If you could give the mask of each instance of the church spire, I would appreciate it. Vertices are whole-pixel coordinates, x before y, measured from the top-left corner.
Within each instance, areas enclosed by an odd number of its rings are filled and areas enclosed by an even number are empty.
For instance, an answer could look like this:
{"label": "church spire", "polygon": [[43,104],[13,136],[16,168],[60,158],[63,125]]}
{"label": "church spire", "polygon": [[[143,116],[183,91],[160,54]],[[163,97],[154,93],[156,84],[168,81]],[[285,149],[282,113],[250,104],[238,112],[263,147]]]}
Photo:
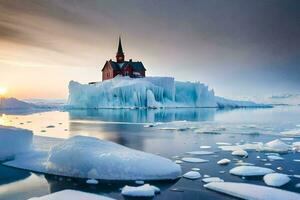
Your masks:
{"label": "church spire", "polygon": [[121,37],[119,35],[119,39],[118,50],[116,55],[116,59],[118,63],[123,63],[125,58],[123,50],[121,41]]}

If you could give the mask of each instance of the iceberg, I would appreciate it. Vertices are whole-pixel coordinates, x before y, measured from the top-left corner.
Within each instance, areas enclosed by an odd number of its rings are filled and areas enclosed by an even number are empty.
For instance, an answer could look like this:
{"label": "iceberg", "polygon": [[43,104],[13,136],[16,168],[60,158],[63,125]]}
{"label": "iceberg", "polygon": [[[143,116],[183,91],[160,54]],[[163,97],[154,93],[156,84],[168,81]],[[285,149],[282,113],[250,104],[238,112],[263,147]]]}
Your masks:
{"label": "iceberg", "polygon": [[73,190],[64,190],[57,192],[47,195],[39,197],[34,197],[27,200],[68,200],[72,199],[83,200],[114,200],[114,199],[100,195],[93,194],[79,191]]}
{"label": "iceberg", "polygon": [[160,192],[160,189],[154,186],[147,184],[143,184],[145,185],[135,187],[133,186],[127,186],[123,187],[121,193],[123,196],[138,197],[153,197],[155,194]]}
{"label": "iceberg", "polygon": [[92,137],[80,136],[76,136],[62,141],[53,147],[48,151],[35,151],[15,158],[15,160],[4,163],[6,165],[38,172],[56,175],[81,178],[106,180],[111,181],[124,181],[147,180],[174,180],[181,176],[181,167],[169,159],[156,155],[128,148],[124,146],[111,142]]}
{"label": "iceberg", "polygon": [[267,105],[244,101],[235,101],[215,96],[214,91],[204,84],[199,82],[180,82],[171,77],[156,77],[134,78],[118,76],[112,79],[92,84],[81,84],[74,81],[70,81],[69,86],[68,108],[84,109],[91,108],[149,108],[172,107],[242,107],[267,107]]}
{"label": "iceberg", "polygon": [[31,150],[33,134],[32,131],[24,129],[17,128],[5,126],[0,126],[0,150],[1,148],[0,155],[0,161],[12,159],[17,155],[25,153]]}
{"label": "iceberg", "polygon": [[293,200],[300,199],[300,194],[275,188],[257,185],[251,184],[242,183],[226,182],[212,182],[205,185],[204,186],[205,188],[219,192],[243,199],[262,200]]}
{"label": "iceberg", "polygon": [[279,173],[269,173],[271,174],[266,174],[263,178],[263,179],[266,184],[266,185],[271,186],[279,187],[286,184],[291,180],[288,175]]}
{"label": "iceberg", "polygon": [[230,173],[231,174],[239,176],[262,176],[267,174],[275,172],[271,169],[262,167],[252,166],[239,166],[234,168],[229,171]]}

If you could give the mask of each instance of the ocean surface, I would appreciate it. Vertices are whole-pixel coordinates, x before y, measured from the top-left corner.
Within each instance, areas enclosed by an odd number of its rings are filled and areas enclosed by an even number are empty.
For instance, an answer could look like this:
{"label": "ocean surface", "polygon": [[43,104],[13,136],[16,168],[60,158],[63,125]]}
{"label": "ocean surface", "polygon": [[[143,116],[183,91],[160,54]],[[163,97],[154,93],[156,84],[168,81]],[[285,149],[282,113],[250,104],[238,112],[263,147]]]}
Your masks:
{"label": "ocean surface", "polygon": [[[273,108],[257,109],[243,109],[221,110],[209,108],[205,109],[154,109],[150,110],[142,109],[113,109],[58,111],[16,113],[12,112],[0,113],[0,125],[14,126],[32,130],[37,138],[44,137],[50,137],[63,139],[78,135],[90,136],[112,141],[128,147],[163,156],[175,161],[188,156],[186,152],[203,150],[216,152],[212,155],[192,156],[210,160],[206,163],[189,163],[183,162],[181,166],[184,173],[198,167],[202,176],[206,175],[219,177],[228,181],[265,185],[261,177],[253,178],[243,178],[229,174],[229,170],[233,168],[239,160],[259,166],[271,168],[278,172],[293,175],[300,175],[300,162],[294,161],[300,158],[300,153],[292,152],[280,155],[285,159],[281,161],[268,161],[264,152],[260,152],[253,150],[248,151],[249,155],[246,159],[232,156],[230,151],[224,151],[219,148],[218,142],[236,144],[263,142],[268,142],[279,138],[288,144],[300,141],[300,137],[285,136],[280,133],[287,130],[300,129],[300,106],[278,106]],[[44,195],[65,189],[73,189],[106,195],[118,199],[126,199],[121,195],[120,190],[125,184],[121,183],[101,183],[97,185],[88,185],[82,180],[34,173],[5,166],[0,163],[0,200],[21,200]],[[155,196],[154,199],[236,199],[232,197],[205,189],[201,179],[193,180],[181,178],[173,182],[157,182],[151,183],[161,189],[161,193]],[[300,189],[294,186],[300,182],[300,178],[291,177],[291,182],[279,188],[300,193]],[[223,158],[228,158],[233,161],[228,165],[224,166],[217,165],[217,161]],[[34,140],[35,144],[42,140]]]}

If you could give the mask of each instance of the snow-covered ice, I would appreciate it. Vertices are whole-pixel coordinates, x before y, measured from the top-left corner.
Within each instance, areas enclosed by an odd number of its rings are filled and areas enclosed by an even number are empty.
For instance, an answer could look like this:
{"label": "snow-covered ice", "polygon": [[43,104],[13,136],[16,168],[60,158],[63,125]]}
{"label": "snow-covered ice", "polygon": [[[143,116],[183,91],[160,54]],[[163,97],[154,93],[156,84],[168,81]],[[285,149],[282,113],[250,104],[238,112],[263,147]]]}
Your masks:
{"label": "snow-covered ice", "polygon": [[89,179],[85,182],[88,184],[92,184],[93,185],[98,184],[98,180],[94,179]]}
{"label": "snow-covered ice", "polygon": [[198,179],[202,176],[201,175],[199,172],[195,171],[190,171],[186,173],[182,176],[185,178],[190,179]]}
{"label": "snow-covered ice", "polygon": [[282,135],[290,137],[299,137],[300,135],[300,129],[292,129],[294,130],[290,130],[281,132]]}
{"label": "snow-covered ice", "polygon": [[25,153],[31,150],[33,134],[32,131],[24,129],[17,128],[5,126],[0,126],[0,161],[2,160],[13,159],[16,155]]}
{"label": "snow-covered ice", "polygon": [[216,163],[220,165],[225,165],[230,163],[232,161],[230,160],[225,158],[220,160]]}
{"label": "snow-covered ice", "polygon": [[149,77],[137,79],[126,77],[117,76],[115,78],[94,84],[91,85],[87,84],[83,84],[73,81],[69,82],[69,96],[68,105],[72,108],[122,108],[145,107],[155,108],[160,107],[265,107],[266,105],[245,101],[237,101],[229,100],[224,98],[216,97],[213,90],[211,90],[205,85],[199,82],[182,82],[176,81],[171,77]]}
{"label": "snow-covered ice", "polygon": [[122,188],[122,190],[121,194],[125,196],[138,197],[153,197],[155,194],[156,193],[160,192],[159,188],[156,187],[148,184],[146,184],[144,185],[135,187],[133,186],[126,186]]}
{"label": "snow-covered ice", "polygon": [[31,170],[44,173],[74,177],[109,180],[173,180],[181,176],[181,167],[170,160],[160,156],[131,149],[115,143],[98,139],[97,138],[81,136],[76,136],[63,141],[51,148],[50,152],[33,152],[31,156],[30,154],[18,157],[13,161],[5,163],[7,165]]}
{"label": "snow-covered ice", "polygon": [[290,148],[290,146],[279,139],[276,139],[264,144],[262,147],[260,147],[262,151],[266,151],[275,152],[283,153],[287,152]]}
{"label": "snow-covered ice", "polygon": [[232,155],[236,156],[247,157],[248,155],[247,151],[246,151],[242,149],[238,149],[240,150],[236,150],[232,152]]}
{"label": "snow-covered ice", "polygon": [[202,181],[206,183],[215,182],[224,182],[224,180],[218,177],[210,177],[206,178],[203,178]]}
{"label": "snow-covered ice", "polygon": [[283,190],[275,188],[257,185],[251,184],[242,183],[226,182],[212,182],[205,185],[204,186],[205,188],[219,192],[243,199],[256,200],[295,200],[300,199],[300,194]]}
{"label": "snow-covered ice", "polygon": [[241,176],[262,176],[267,174],[275,172],[271,169],[262,167],[254,166],[239,166],[230,170],[229,172],[234,175]]}
{"label": "snow-covered ice", "polygon": [[263,178],[263,179],[266,184],[267,185],[272,186],[279,187],[286,184],[291,180],[288,175],[279,173],[269,173],[271,174],[266,174]]}
{"label": "snow-covered ice", "polygon": [[89,193],[79,191],[75,190],[63,190],[58,192],[52,193],[44,196],[38,197],[34,197],[27,200],[74,200],[72,199],[81,200],[114,200],[111,198],[100,195]]}

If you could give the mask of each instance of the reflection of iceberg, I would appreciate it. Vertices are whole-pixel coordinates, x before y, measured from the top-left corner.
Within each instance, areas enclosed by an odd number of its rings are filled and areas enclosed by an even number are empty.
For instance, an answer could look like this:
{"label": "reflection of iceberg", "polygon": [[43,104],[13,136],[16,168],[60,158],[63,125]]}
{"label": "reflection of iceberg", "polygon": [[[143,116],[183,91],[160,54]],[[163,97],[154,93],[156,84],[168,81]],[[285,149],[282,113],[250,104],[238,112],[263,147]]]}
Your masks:
{"label": "reflection of iceberg", "polygon": [[120,122],[141,123],[164,122],[177,121],[184,121],[182,120],[191,121],[209,121],[213,120],[215,115],[216,109],[212,108],[200,108],[196,109],[188,108],[183,108],[179,109],[155,109],[157,110],[151,109],[101,109],[97,110],[93,109],[81,110],[70,110],[69,115],[71,120],[96,120],[114,122]]}

